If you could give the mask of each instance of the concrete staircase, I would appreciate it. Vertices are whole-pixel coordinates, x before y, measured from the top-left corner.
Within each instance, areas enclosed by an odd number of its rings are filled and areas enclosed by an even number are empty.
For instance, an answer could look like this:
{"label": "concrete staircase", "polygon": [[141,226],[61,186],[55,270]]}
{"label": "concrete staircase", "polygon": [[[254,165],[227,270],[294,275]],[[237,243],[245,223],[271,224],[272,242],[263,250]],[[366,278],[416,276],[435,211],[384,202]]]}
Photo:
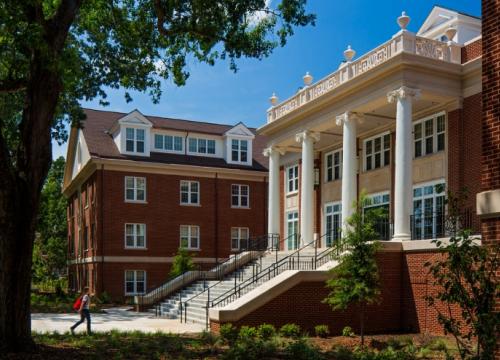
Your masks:
{"label": "concrete staircase", "polygon": [[[233,289],[240,284],[247,280],[268,269],[276,263],[290,255],[290,252],[284,252],[280,251],[277,256],[275,252],[268,252],[258,259],[250,262],[236,270],[228,274],[221,280],[203,280],[197,281],[174,293],[157,305],[157,308],[149,310],[161,317],[175,319],[181,319],[181,309],[182,311],[182,321],[205,324],[207,319],[207,301],[215,299]],[[314,257],[314,248],[306,248],[301,250],[300,255],[300,262],[312,261]],[[269,271],[269,280],[277,275]],[[259,286],[262,282],[256,284],[252,288]]]}

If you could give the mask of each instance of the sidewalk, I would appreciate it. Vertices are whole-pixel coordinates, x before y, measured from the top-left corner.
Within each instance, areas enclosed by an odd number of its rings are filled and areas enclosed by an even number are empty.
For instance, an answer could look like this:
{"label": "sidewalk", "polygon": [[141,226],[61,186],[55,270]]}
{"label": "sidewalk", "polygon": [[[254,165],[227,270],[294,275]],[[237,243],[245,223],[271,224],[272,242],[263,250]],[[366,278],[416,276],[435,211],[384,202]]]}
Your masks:
{"label": "sidewalk", "polygon": [[[180,334],[185,333],[198,333],[204,330],[205,326],[197,324],[186,324],[182,323],[177,319],[169,319],[157,318],[149,314],[130,311],[125,308],[112,308],[103,310],[107,313],[91,314],[92,331],[99,332],[109,331],[114,329],[122,331],[139,331],[152,333],[157,331]],[[68,332],[71,325],[79,320],[79,314],[75,313],[66,314],[47,314],[35,313],[31,315],[32,323],[32,331],[41,332],[51,332],[56,331],[60,333]],[[83,323],[77,328],[75,332],[86,332],[86,324]]]}

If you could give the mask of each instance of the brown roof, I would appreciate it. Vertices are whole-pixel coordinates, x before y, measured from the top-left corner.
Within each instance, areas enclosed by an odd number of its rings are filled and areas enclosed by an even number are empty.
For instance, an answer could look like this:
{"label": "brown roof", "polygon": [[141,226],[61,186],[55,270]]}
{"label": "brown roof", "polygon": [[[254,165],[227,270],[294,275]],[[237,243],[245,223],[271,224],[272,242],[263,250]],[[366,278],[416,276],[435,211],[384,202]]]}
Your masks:
{"label": "brown roof", "polygon": [[[109,131],[116,121],[128,114],[126,113],[115,112],[90,109],[83,109],[87,117],[83,124],[83,132],[91,157],[147,161],[170,164],[182,164],[187,165],[256,170],[261,171],[267,171],[267,161],[262,153],[266,142],[265,137],[256,134],[255,128],[248,128],[256,135],[253,144],[253,163],[251,167],[247,166],[227,164],[224,159],[208,157],[173,154],[168,153],[152,152],[150,157],[145,157],[121,154],[111,136]],[[147,119],[153,123],[153,128],[184,131],[215,135],[220,136],[233,127],[232,125],[227,125],[193,121],[189,120],[175,119],[144,115]]]}

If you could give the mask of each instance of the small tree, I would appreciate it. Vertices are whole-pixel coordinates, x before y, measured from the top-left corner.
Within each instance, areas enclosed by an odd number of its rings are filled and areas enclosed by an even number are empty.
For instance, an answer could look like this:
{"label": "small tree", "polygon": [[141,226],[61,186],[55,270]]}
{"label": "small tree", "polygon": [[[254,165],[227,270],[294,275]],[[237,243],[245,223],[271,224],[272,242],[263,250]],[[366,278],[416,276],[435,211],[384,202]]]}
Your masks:
{"label": "small tree", "polygon": [[[433,241],[436,245],[446,255],[436,261],[425,264],[433,278],[433,284],[439,289],[436,293],[426,297],[428,304],[436,309],[439,323],[443,326],[445,332],[454,336],[461,358],[493,359],[498,334],[500,333],[500,313],[495,311],[495,305],[496,299],[500,298],[500,286],[496,278],[495,272],[500,268],[499,245],[481,246],[471,235],[471,230],[461,228],[462,222],[461,211],[465,198],[463,193],[455,196],[449,192],[447,201],[449,215],[446,222],[452,235],[448,244],[438,240]],[[453,316],[452,306],[458,306],[460,310],[460,317]]]}
{"label": "small tree", "polygon": [[380,295],[379,275],[375,256],[378,246],[376,242],[377,234],[374,228],[375,219],[380,216],[376,210],[363,215],[362,205],[366,201],[363,195],[358,202],[354,204],[356,210],[352,216],[347,219],[347,225],[343,233],[342,244],[349,250],[338,257],[339,264],[330,271],[332,278],[326,281],[327,287],[332,290],[324,301],[335,310],[342,310],[351,305],[358,305],[360,309],[360,328],[361,344],[364,345],[364,326],[366,305],[378,302]]}
{"label": "small tree", "polygon": [[170,273],[170,276],[173,277],[180,275],[187,271],[193,270],[194,266],[191,255],[189,253],[185,248],[179,248],[177,253],[174,259]]}

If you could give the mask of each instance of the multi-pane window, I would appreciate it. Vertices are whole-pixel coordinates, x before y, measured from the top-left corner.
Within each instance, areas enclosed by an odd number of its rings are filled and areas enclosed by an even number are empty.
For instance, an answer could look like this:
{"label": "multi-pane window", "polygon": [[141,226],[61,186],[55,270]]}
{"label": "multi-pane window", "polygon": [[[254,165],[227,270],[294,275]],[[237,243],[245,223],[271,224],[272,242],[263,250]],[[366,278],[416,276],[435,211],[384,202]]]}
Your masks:
{"label": "multi-pane window", "polygon": [[145,129],[126,128],[126,151],[129,152],[144,153],[145,149]]}
{"label": "multi-pane window", "polygon": [[392,234],[391,231],[391,225],[389,220],[390,208],[390,197],[389,193],[381,193],[377,194],[374,194],[366,197],[365,203],[363,205],[363,215],[368,216],[372,215],[373,216],[372,220],[374,221],[373,227],[378,236],[378,240],[389,240]]}
{"label": "multi-pane window", "polygon": [[337,180],[341,178],[342,164],[342,152],[343,151],[339,150],[326,154],[326,182],[330,181]]}
{"label": "multi-pane window", "polygon": [[159,134],[155,134],[154,139],[155,149],[170,151],[174,151],[179,152],[183,151],[183,139],[181,136],[163,135]]}
{"label": "multi-pane window", "polygon": [[421,185],[414,187],[413,194],[412,239],[421,239],[436,238],[444,236],[445,230],[445,185],[443,181],[438,183]]}
{"label": "multi-pane window", "polygon": [[131,177],[127,176],[125,179],[125,200],[129,202],[144,202],[146,199],[146,178],[142,177]]}
{"label": "multi-pane window", "polygon": [[238,250],[243,246],[245,246],[247,241],[248,241],[249,235],[249,230],[248,228],[238,227],[232,227],[231,230],[231,249],[234,250]]}
{"label": "multi-pane window", "polygon": [[180,190],[181,204],[194,205],[198,205],[199,203],[199,182],[195,181],[181,181],[180,186]]}
{"label": "multi-pane window", "polygon": [[133,224],[129,223],[125,225],[125,248],[146,248],[146,224]]}
{"label": "multi-pane window", "polygon": [[125,295],[129,295],[144,294],[146,291],[146,272],[143,270],[125,270]]}
{"label": "multi-pane window", "polygon": [[339,240],[341,235],[341,203],[334,203],[332,204],[327,204],[325,208],[325,215],[326,213],[325,224],[326,233],[325,240],[325,245],[330,248],[334,243],[334,242]]}
{"label": "multi-pane window", "polygon": [[288,167],[286,170],[286,187],[287,193],[292,193],[298,191],[299,179],[299,169],[298,165],[293,165],[295,166]]}
{"label": "multi-pane window", "polygon": [[299,230],[298,211],[292,211],[287,213],[287,236],[286,241],[287,250],[294,250],[298,248],[299,242]]}
{"label": "multi-pane window", "polygon": [[384,134],[364,141],[365,168],[366,171],[379,168],[386,166],[390,164],[390,149],[391,147],[390,134]]}
{"label": "multi-pane window", "polygon": [[236,162],[247,162],[248,160],[248,141],[246,140],[232,139],[231,144],[231,161]]}
{"label": "multi-pane window", "polygon": [[247,185],[242,185],[234,184],[232,185],[231,194],[231,203],[232,207],[249,207],[249,186]]}
{"label": "multi-pane window", "polygon": [[193,153],[208,154],[215,154],[216,152],[216,141],[214,140],[199,138],[189,138],[188,140],[188,144],[189,152]]}
{"label": "multi-pane window", "polygon": [[414,126],[414,158],[445,150],[445,114],[439,114],[439,115],[424,119],[415,123]]}
{"label": "multi-pane window", "polygon": [[200,234],[199,233],[199,226],[191,225],[180,225],[180,247],[188,249],[199,249],[200,242],[199,239]]}

